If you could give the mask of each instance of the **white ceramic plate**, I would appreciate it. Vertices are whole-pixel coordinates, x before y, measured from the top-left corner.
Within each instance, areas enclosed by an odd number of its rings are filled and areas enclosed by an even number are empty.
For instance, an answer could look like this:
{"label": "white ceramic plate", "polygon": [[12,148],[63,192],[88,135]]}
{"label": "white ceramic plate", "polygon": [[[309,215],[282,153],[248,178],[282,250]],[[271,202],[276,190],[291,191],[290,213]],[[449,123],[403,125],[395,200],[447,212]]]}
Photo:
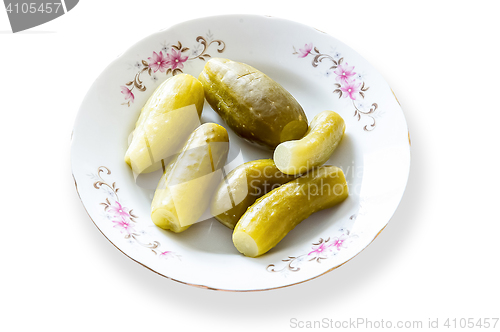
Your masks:
{"label": "white ceramic plate", "polygon": [[[386,225],[397,207],[405,189],[410,165],[410,151],[409,136],[403,112],[391,89],[381,76],[366,60],[340,41],[318,30],[286,20],[270,17],[236,15],[204,18],[186,22],[156,33],[138,42],[107,67],[94,83],[81,105],[72,136],[72,169],[78,193],[91,219],[109,241],[130,258],[161,275],[186,284],[220,290],[248,291],[272,289],[292,285],[315,278],[347,262],[367,246]],[[315,214],[299,225],[268,253],[258,258],[247,258],[237,252],[231,241],[231,231],[213,219],[197,223],[183,233],[175,234],[157,228],[150,219],[150,204],[154,190],[138,185],[123,159],[127,146],[127,139],[134,126],[142,106],[157,86],[175,72],[184,72],[197,77],[210,57],[223,57],[249,64],[264,72],[291,92],[303,107],[309,120],[323,110],[335,110],[346,120],[346,137],[327,163],[342,167],[348,181],[351,196],[339,206]],[[230,136],[231,148],[229,161],[239,154],[242,161],[273,157],[271,153],[257,148],[238,138],[206,103],[201,122],[215,122],[227,127]],[[149,65],[158,62],[163,66]]]}

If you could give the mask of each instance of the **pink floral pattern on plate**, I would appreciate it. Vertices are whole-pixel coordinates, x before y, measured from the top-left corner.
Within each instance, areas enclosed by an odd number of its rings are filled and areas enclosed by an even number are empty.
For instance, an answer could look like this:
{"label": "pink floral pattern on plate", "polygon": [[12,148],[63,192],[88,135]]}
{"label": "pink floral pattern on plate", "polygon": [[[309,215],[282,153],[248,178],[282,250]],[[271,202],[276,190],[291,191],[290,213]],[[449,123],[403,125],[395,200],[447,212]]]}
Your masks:
{"label": "pink floral pattern on plate", "polygon": [[94,182],[94,187],[105,191],[107,196],[104,202],[99,203],[104,207],[104,211],[108,220],[114,224],[113,228],[117,229],[120,233],[124,234],[124,238],[130,241],[130,243],[137,243],[143,247],[150,249],[154,254],[164,259],[176,259],[180,260],[180,255],[172,251],[163,251],[159,250],[160,244],[158,241],[148,242],[142,242],[141,237],[147,233],[136,230],[138,217],[133,212],[133,210],[126,207],[121,204],[118,195],[119,189],[114,181],[111,185],[102,178],[101,174],[104,173],[109,176],[112,172],[105,166],[98,167],[97,175],[91,174],[89,175],[98,180]]}
{"label": "pink floral pattern on plate", "polygon": [[294,53],[300,58],[305,58],[310,55],[312,56],[312,66],[317,68],[324,59],[328,60],[332,63],[327,72],[327,76],[335,73],[335,88],[332,92],[338,94],[340,98],[349,98],[354,106],[354,115],[359,122],[363,117],[371,118],[372,123],[364,126],[364,131],[371,131],[376,127],[375,113],[378,107],[378,103],[372,103],[366,111],[364,104],[359,100],[365,98],[365,93],[369,88],[365,83],[361,74],[354,72],[355,66],[350,66],[346,61],[344,64],[344,59],[340,53],[336,52],[332,55],[321,53],[317,47],[313,47],[313,43],[306,44],[298,51],[293,46]]}
{"label": "pink floral pattern on plate", "polygon": [[313,243],[311,249],[306,253],[296,256],[290,256],[287,258],[282,260],[283,265],[280,267],[274,264],[267,265],[267,271],[272,272],[280,272],[284,273],[293,272],[297,272],[301,270],[299,266],[306,262],[310,262],[315,261],[319,263],[336,255],[342,250],[347,248],[347,242],[352,242],[359,236],[350,234],[350,230],[340,229],[340,235],[335,237],[326,239],[320,238],[317,243]]}
{"label": "pink floral pattern on plate", "polygon": [[158,77],[156,76],[156,72],[175,75],[183,72],[184,66],[186,62],[198,59],[204,61],[211,56],[207,51],[210,46],[215,43],[217,44],[216,49],[218,53],[224,52],[226,45],[222,40],[214,40],[212,34],[209,30],[206,36],[197,36],[196,43],[192,48],[184,47],[180,41],[173,45],[165,43],[159,52],[153,51],[151,56],[146,60],[142,60],[132,66],[139,71],[135,75],[134,79],[121,86],[121,92],[124,96],[125,101],[121,104],[129,106],[135,101],[135,96],[132,91],[136,89],[141,92],[145,92],[147,88],[140,76],[145,72],[151,77],[153,81],[157,81]]}

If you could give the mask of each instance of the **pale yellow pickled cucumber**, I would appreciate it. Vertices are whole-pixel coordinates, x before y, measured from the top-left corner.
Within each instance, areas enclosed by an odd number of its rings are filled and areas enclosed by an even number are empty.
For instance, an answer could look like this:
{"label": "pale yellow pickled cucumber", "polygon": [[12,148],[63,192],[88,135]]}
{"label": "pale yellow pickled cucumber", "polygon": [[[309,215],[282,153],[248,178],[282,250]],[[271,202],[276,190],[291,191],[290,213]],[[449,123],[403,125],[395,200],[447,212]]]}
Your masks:
{"label": "pale yellow pickled cucumber", "polygon": [[252,205],[248,209],[238,222],[232,235],[233,243],[238,251],[249,257],[257,257],[267,252],[278,244],[294,227],[314,213],[333,206],[345,200],[348,196],[348,188],[344,174],[340,168],[333,166],[323,166],[313,169],[308,173],[273,190],[260,198]]}
{"label": "pale yellow pickled cucumber", "polygon": [[229,141],[226,129],[216,123],[207,123],[198,127],[189,137],[181,152],[165,167],[165,171],[157,186],[151,207],[151,219],[158,227],[178,233],[186,230],[189,226],[198,221],[208,207],[213,194],[222,177],[222,167],[224,166],[229,148]]}
{"label": "pale yellow pickled cucumber", "polygon": [[240,165],[231,171],[220,184],[215,193],[211,205],[211,212],[219,222],[233,230],[240,217],[244,214],[248,207],[254,203],[258,198],[281,185],[294,179],[296,177],[284,174],[277,169],[272,159],[262,159],[248,162]]}
{"label": "pale yellow pickled cucumber", "polygon": [[309,130],[302,139],[284,142],[279,145],[274,152],[273,158],[276,165],[282,173],[295,175],[305,173],[314,167],[323,165],[330,157],[341,141],[345,131],[345,123],[340,115],[332,111],[324,111],[315,116],[309,126]]}
{"label": "pale yellow pickled cucumber", "polygon": [[194,129],[200,125],[200,118],[204,102],[204,96],[203,87],[199,81],[191,75],[179,74],[168,79],[156,89],[143,108],[136,124],[132,139],[125,155],[125,160],[136,174],[151,172],[161,168],[162,159],[165,159],[178,153]]}

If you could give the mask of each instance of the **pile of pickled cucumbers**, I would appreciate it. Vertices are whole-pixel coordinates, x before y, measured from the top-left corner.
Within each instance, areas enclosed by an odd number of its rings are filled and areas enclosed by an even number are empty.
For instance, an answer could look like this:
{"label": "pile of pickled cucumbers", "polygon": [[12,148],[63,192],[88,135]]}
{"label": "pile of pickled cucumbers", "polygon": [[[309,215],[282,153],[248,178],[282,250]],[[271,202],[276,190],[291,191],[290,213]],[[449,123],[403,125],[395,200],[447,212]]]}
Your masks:
{"label": "pile of pickled cucumbers", "polygon": [[[168,79],[157,88],[142,109],[125,155],[125,160],[135,175],[152,172],[163,168],[163,174],[157,186],[151,206],[151,219],[156,226],[177,233],[182,232],[198,221],[207,209],[222,224],[233,230],[232,241],[237,250],[248,257],[257,257],[271,250],[297,225],[315,212],[332,207],[348,198],[347,182],[341,168],[323,165],[330,157],[341,141],[345,131],[345,123],[341,116],[332,111],[322,111],[309,123],[303,108],[287,90],[262,72],[246,64],[220,58],[213,58],[207,62],[198,79],[188,74],[178,74]],[[274,152],[273,159],[263,159],[246,162],[225,175],[224,169],[229,149],[229,137],[225,128],[215,123],[199,124],[205,98],[212,108],[235,134],[249,142]]]}

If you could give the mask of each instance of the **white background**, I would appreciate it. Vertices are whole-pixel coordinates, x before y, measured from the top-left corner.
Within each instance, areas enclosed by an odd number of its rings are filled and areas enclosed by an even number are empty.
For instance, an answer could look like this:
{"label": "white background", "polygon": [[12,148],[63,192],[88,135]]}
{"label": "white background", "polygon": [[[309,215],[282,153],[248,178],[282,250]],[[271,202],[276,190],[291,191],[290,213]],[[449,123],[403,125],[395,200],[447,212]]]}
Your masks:
{"label": "white background", "polygon": [[[294,4],[290,1],[163,1],[83,0],[69,13],[51,22],[22,33],[12,35],[5,11],[0,9],[0,107],[2,114],[0,137],[2,183],[0,252],[2,265],[0,276],[0,331],[188,331],[213,329],[217,331],[284,331],[290,329],[290,320],[350,319],[365,318],[375,321],[423,320],[425,328],[430,317],[442,324],[446,318],[480,318],[500,316],[499,256],[500,250],[500,185],[498,168],[500,112],[498,99],[500,66],[498,5],[496,1],[302,1]],[[256,293],[232,293],[203,290],[170,281],[140,266],[115,249],[101,234],[88,217],[76,193],[70,170],[70,135],[79,106],[86,92],[100,72],[125,49],[151,33],[180,22],[198,17],[236,13],[271,15],[304,23],[329,33],[358,51],[384,75],[400,101],[407,119],[412,139],[412,165],[406,192],[397,211],[386,229],[366,250],[342,267],[314,280],[288,288]]]}

